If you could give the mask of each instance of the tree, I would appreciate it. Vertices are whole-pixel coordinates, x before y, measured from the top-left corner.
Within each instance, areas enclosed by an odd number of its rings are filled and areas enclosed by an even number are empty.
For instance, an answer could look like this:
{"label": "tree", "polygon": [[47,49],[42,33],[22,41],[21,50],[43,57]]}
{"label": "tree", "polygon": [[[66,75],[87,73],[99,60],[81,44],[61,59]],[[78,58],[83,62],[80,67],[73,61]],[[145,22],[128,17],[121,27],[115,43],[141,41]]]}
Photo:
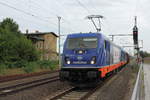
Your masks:
{"label": "tree", "polygon": [[10,18],[8,18],[4,19],[1,23],[0,21],[0,63],[15,63],[13,62],[17,63],[21,61],[34,61],[38,59],[38,53],[30,40],[29,40],[22,34],[21,33],[19,30],[19,25]]}
{"label": "tree", "polygon": [[0,24],[0,34],[5,34],[9,33],[13,34],[17,36],[19,36],[21,32],[19,31],[19,27],[17,23],[12,20],[14,19],[8,18],[4,19]]}

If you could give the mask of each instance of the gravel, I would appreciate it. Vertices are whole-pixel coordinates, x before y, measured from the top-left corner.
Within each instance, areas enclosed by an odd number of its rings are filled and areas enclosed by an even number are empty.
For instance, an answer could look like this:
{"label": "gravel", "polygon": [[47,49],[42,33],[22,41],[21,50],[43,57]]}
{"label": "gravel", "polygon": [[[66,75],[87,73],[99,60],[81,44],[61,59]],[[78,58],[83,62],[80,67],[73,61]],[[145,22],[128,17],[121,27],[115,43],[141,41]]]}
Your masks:
{"label": "gravel", "polygon": [[42,100],[43,98],[44,97],[45,97],[58,91],[69,87],[70,86],[66,84],[66,83],[58,81],[55,82],[47,84],[32,88],[28,89],[15,93],[5,96],[0,97],[0,100]]}

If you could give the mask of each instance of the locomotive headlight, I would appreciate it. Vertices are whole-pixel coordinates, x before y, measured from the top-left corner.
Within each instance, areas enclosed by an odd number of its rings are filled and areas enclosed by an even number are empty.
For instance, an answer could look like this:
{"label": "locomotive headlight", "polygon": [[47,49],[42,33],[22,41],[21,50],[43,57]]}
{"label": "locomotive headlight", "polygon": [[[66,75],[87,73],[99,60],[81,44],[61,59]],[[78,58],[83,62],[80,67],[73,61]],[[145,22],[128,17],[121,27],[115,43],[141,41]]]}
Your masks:
{"label": "locomotive headlight", "polygon": [[96,62],[92,61],[91,60],[91,64],[94,64]]}
{"label": "locomotive headlight", "polygon": [[65,57],[65,63],[67,64],[71,64],[71,62],[69,58],[70,57]]}
{"label": "locomotive headlight", "polygon": [[96,56],[92,57],[92,58],[90,62],[91,64],[95,64],[96,62]]}
{"label": "locomotive headlight", "polygon": [[70,64],[71,62],[69,60],[65,63]]}
{"label": "locomotive headlight", "polygon": [[81,54],[84,52],[81,50],[79,50],[78,53]]}

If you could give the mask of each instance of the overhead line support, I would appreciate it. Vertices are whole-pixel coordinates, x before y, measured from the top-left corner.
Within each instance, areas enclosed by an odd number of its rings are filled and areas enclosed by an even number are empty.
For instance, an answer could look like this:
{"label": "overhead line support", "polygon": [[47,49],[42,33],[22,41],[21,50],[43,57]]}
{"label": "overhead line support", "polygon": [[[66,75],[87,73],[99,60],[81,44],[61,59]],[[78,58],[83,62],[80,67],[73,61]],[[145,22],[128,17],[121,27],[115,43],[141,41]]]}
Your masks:
{"label": "overhead line support", "polygon": [[60,25],[61,17],[59,16],[57,16],[58,20],[58,29],[59,39],[58,43],[59,41],[58,45],[59,43],[59,69],[61,66],[61,56],[60,43],[60,38],[61,40],[60,36],[61,38],[60,31]]}

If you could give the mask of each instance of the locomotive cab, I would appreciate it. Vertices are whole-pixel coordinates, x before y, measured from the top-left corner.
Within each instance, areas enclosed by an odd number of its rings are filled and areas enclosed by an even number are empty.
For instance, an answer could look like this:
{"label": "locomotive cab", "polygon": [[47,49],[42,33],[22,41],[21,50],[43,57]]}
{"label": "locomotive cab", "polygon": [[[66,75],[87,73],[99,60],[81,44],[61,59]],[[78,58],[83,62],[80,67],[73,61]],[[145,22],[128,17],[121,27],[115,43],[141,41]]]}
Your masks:
{"label": "locomotive cab", "polygon": [[[89,33],[85,34],[79,34],[69,35],[66,40],[64,46],[62,60],[62,67],[60,73],[60,78],[63,80],[67,80],[75,82],[88,81],[86,80],[90,81],[90,80],[92,81],[99,78],[100,74],[100,73],[97,68],[99,52],[100,44],[99,46],[100,39],[100,35]],[[98,37],[99,35],[99,39]]]}

